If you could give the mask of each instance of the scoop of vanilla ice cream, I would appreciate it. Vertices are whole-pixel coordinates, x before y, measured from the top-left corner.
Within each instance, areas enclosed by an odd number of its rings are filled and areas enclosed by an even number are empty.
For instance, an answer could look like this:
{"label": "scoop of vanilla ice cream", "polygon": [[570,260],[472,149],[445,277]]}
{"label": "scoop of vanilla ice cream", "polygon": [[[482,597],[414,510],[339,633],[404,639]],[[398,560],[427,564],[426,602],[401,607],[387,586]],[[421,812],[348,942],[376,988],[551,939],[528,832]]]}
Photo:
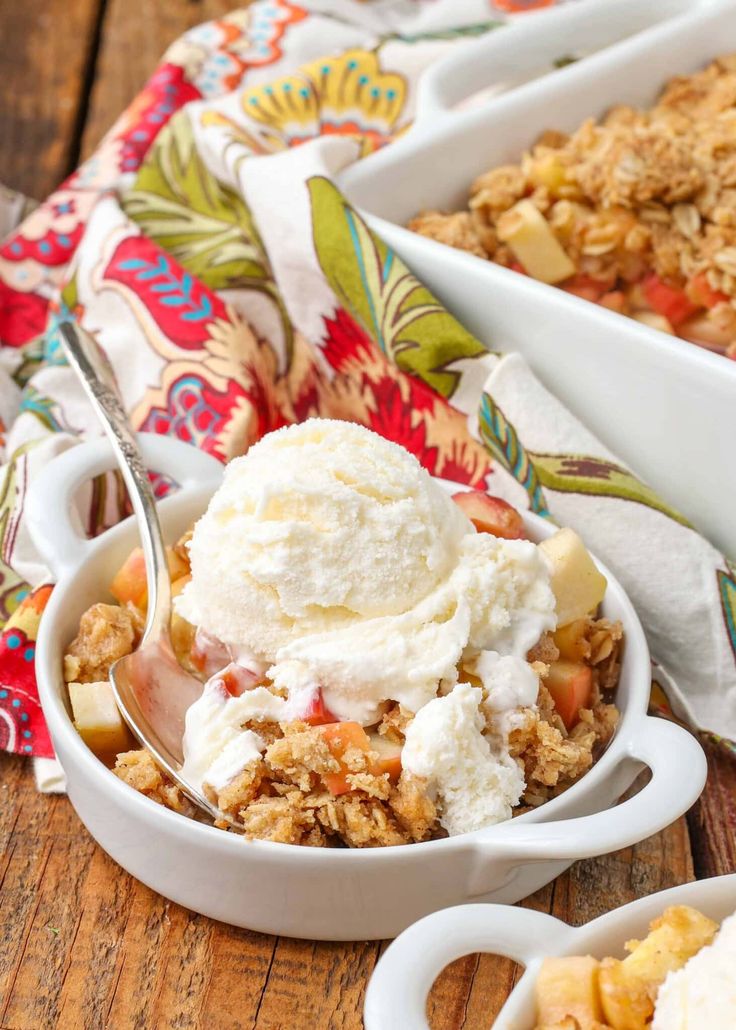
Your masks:
{"label": "scoop of vanilla ice cream", "polygon": [[436,794],[440,822],[450,835],[468,832],[509,819],[522,794],[525,784],[522,771],[504,747],[492,747],[492,742],[483,733],[486,723],[480,708],[483,698],[482,690],[464,683],[458,685],[447,695],[438,697],[426,704],[408,725],[402,756],[402,768],[427,780],[429,789]]}
{"label": "scoop of vanilla ice cream", "polygon": [[233,655],[246,654],[268,665],[268,675],[298,709],[297,695],[307,698],[320,686],[326,704],[336,717],[369,725],[380,717],[380,704],[390,698],[414,713],[435,696],[440,685],[447,690],[457,681],[457,666],[466,654],[487,650],[523,657],[545,631],[555,627],[554,600],[545,559],[534,543],[479,534],[450,496],[407,451],[362,427],[344,422],[317,419],[270,434],[227,468],[224,481],[194,529],[190,550],[193,578],[177,600],[178,611],[196,626],[229,645]]}
{"label": "scoop of vanilla ice cream", "polygon": [[652,1024],[652,1030],[722,1030],[732,1030],[736,1025],[736,913],[724,921],[712,944],[703,948],[680,969],[669,973],[658,992]]}
{"label": "scoop of vanilla ice cream", "polygon": [[314,419],[271,433],[226,467],[224,480],[194,531],[190,547],[192,580],[177,602],[182,616],[219,639],[271,659],[280,648],[311,633],[330,632],[360,620],[401,614],[416,605],[447,578],[457,561],[459,547],[468,530],[468,519],[406,450],[357,425],[339,421]]}
{"label": "scoop of vanilla ice cream", "polygon": [[397,701],[414,713],[434,697],[440,684],[447,690],[458,680],[458,665],[467,650],[492,650],[522,658],[544,631],[555,627],[554,602],[542,556],[532,542],[503,540],[487,534],[477,534],[469,522],[469,532],[462,538],[454,567],[446,578],[421,601],[400,614],[369,619],[298,639],[280,649],[269,675],[292,696],[300,678],[308,671],[319,681],[327,705],[339,718],[356,720],[367,726],[376,719],[377,706],[386,698]]}

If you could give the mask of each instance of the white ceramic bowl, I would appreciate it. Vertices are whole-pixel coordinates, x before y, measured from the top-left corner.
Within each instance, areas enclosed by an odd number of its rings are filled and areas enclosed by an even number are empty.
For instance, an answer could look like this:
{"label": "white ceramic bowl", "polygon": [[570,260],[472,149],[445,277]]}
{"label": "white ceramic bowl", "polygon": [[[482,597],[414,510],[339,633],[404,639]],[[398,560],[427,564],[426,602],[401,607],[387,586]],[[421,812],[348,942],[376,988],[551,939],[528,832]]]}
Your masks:
{"label": "white ceramic bowl", "polygon": [[[417,122],[405,137],[344,171],[338,179],[347,197],[364,213],[368,222],[461,321],[493,350],[520,351],[543,382],[614,452],[727,553],[736,553],[736,475],[726,474],[733,466],[733,441],[736,436],[736,363],[487,261],[414,234],[403,227],[420,209],[462,209],[474,177],[494,166],[516,161],[546,127],[572,131],[587,117],[600,115],[616,102],[648,106],[670,76],[694,71],[718,54],[736,50],[736,4],[667,0],[587,0],[548,12],[536,13],[464,46],[428,72],[419,90]],[[642,27],[643,31],[566,67],[463,110],[453,110],[452,104],[482,87],[528,75],[561,55],[602,46]]]}
{"label": "white ceramic bowl", "polygon": [[[80,818],[101,846],[130,873],[167,897],[197,911],[232,924],[266,932],[316,939],[369,939],[391,937],[425,914],[467,900],[517,901],[553,879],[574,860],[623,848],[663,828],[687,809],[701,792],[707,771],[704,754],[695,739],[679,726],[646,716],[651,672],[642,628],[621,587],[609,573],[604,613],[624,624],[626,643],[617,702],[623,715],[613,741],[590,772],[562,796],[508,823],[444,840],[371,850],[317,849],[243,839],[170,812],[131,789],[103,766],[81,741],[70,719],[62,673],[62,656],[86,607],[107,597],[107,583],[138,537],[131,518],[92,541],[81,538],[69,518],[71,499],[81,483],[114,464],[105,440],[81,444],[55,459],[31,489],[28,512],[34,540],[59,579],[43,618],[37,645],[37,670],[42,704],[56,751],[67,775],[69,796]],[[218,463],[179,441],[141,434],[142,451],[149,466],[183,484],[181,491],[159,505],[165,536],[174,541],[203,511],[223,472]],[[645,764],[652,769],[652,779],[636,797],[609,811]],[[528,535],[540,540],[553,530],[535,516],[524,516]]]}
{"label": "white ceramic bowl", "polygon": [[526,966],[525,972],[494,1023],[494,1030],[532,1030],[535,1015],[534,986],[544,957],[589,954],[598,958],[623,955],[625,941],[645,937],[650,922],[672,904],[687,904],[720,922],[736,910],[736,874],[694,882],[660,892],[612,911],[577,929],[551,916],[533,910],[492,905],[469,905],[449,909],[425,918],[404,932],[386,951],[376,967],[365,997],[365,1030],[428,1030],[426,1000],[435,978],[447,964],[464,955],[480,951],[506,956]]}

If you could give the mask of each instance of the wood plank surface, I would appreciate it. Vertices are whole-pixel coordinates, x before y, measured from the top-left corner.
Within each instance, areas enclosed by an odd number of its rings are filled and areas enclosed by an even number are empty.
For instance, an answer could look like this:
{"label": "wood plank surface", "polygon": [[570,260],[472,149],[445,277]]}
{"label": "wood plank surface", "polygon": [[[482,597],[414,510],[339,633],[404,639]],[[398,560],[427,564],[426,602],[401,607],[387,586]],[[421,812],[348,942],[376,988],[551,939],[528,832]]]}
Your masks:
{"label": "wood plank surface", "polygon": [[73,169],[77,159],[77,146],[83,120],[103,0],[0,0],[0,182],[31,197],[43,198]]}
{"label": "wood plank surface", "polygon": [[[66,798],[38,796],[27,761],[0,754],[0,1030],[359,1030],[366,983],[385,944],[360,942],[349,944],[316,943],[279,939],[223,925],[172,904],[129,877],[99,849],[81,825]],[[40,197],[68,172],[79,151],[86,157],[153,70],[165,47],[188,27],[232,8],[228,0],[30,0],[21,4],[0,0],[0,181]],[[704,795],[686,818],[632,849],[574,865],[567,873],[523,903],[578,925],[618,905],[687,880],[736,870],[736,759],[709,744],[709,781]],[[433,1030],[487,1030],[519,974],[514,964],[491,955],[471,955],[452,964],[438,977],[427,1008]]]}
{"label": "wood plank surface", "polygon": [[[171,904],[128,876],[92,842],[65,798],[37,795],[28,763],[20,758],[0,755],[0,1029],[7,1030],[102,1028],[109,1030],[323,1030],[359,1030],[365,986],[383,946],[375,942],[319,943],[280,939],[226,926]],[[618,905],[700,876],[735,871],[736,827],[733,811],[736,783],[736,759],[713,747],[709,748],[710,777],[705,793],[689,815],[639,845],[602,858],[580,862],[524,903],[578,925]],[[430,998],[429,1015],[433,1030],[487,1030],[516,979],[514,964],[488,954],[460,959],[441,974]]]}
{"label": "wood plank surface", "polygon": [[97,60],[95,80],[91,93],[89,111],[82,139],[82,158],[89,156],[117,117],[134,98],[156,67],[167,47],[188,29],[200,23],[223,15],[237,6],[247,6],[247,2],[238,4],[223,0],[107,0]]}

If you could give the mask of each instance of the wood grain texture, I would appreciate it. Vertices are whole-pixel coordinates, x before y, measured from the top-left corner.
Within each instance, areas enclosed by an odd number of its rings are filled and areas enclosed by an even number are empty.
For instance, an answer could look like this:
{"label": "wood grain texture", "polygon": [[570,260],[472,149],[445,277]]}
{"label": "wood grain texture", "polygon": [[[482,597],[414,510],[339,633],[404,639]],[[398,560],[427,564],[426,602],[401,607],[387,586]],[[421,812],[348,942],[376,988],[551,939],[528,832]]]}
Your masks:
{"label": "wood grain texture", "polygon": [[166,48],[188,29],[204,21],[223,15],[236,6],[247,6],[247,2],[238,4],[223,0],[107,0],[96,67],[95,81],[91,93],[89,111],[82,139],[81,154],[83,159],[89,156],[118,116],[130,103],[156,68]]}
{"label": "wood grain texture", "polygon": [[[521,905],[545,912],[573,925],[581,925],[614,908],[649,894],[693,879],[693,867],[686,819],[680,819],[666,830],[632,847],[601,858],[578,862],[554,882],[524,901]],[[429,1014],[432,1030],[474,1030],[489,1027],[515,984],[522,969],[512,962],[492,955],[473,955],[457,961],[443,972],[436,982],[430,1001]]]}
{"label": "wood grain texture", "polygon": [[[225,926],[168,902],[128,876],[97,847],[77,819],[67,799],[38,796],[27,761],[0,754],[0,1030],[359,1030],[366,983],[385,945],[377,943],[330,944],[280,939]],[[166,46],[191,25],[226,12],[232,5],[228,0],[27,0],[20,5],[0,0],[0,178],[30,194],[43,195],[69,170],[69,162],[80,147],[86,156],[150,75]],[[649,840],[613,855],[579,863],[524,903],[578,925],[616,906],[694,877],[736,871],[736,759],[709,745],[709,781],[704,795],[688,816]],[[493,955],[470,955],[446,968],[435,983],[428,1009],[433,1030],[487,1030],[519,974],[514,964]]]}
{"label": "wood grain texture", "polygon": [[736,870],[736,756],[728,753],[719,745],[706,741],[704,745],[708,759],[709,768],[707,789],[688,815],[693,849],[693,858],[696,876],[702,878]]}
{"label": "wood grain texture", "polygon": [[[366,983],[384,946],[375,942],[319,943],[281,939],[228,927],[170,903],[128,876],[99,849],[79,823],[67,800],[37,795],[28,763],[2,754],[0,764],[0,1030],[211,1030],[359,1030]],[[523,903],[579,925],[619,905],[699,876],[736,871],[736,819],[733,812],[736,783],[736,762],[721,750],[709,749],[710,781],[700,802],[685,819],[636,846],[602,858],[577,863],[566,873]],[[487,1030],[519,975],[513,963],[491,955],[471,955],[452,964],[438,977],[427,1008],[433,1030]]]}
{"label": "wood grain texture", "polygon": [[26,194],[40,199],[48,193],[72,170],[87,90],[87,79],[96,44],[96,33],[102,0],[1,0],[0,12],[0,181]]}

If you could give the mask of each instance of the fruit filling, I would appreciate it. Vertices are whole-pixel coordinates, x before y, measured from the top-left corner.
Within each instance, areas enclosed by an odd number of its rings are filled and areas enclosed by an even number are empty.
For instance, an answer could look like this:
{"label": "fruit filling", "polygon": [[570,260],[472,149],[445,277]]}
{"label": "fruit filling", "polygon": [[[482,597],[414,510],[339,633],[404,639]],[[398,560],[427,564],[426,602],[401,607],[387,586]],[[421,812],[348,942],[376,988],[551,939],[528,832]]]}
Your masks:
{"label": "fruit filling", "polygon": [[[359,847],[411,843],[472,831],[540,805],[580,780],[609,741],[619,717],[614,702],[621,656],[622,628],[599,614],[607,584],[576,533],[562,529],[538,545],[525,538],[523,518],[507,501],[474,490],[450,494],[403,449],[356,425],[317,419],[270,434],[230,465],[204,516],[169,552],[175,607],[171,637],[179,662],[202,681],[202,695],[187,711],[182,775],[206,794],[245,836],[293,844]],[[189,804],[143,749],[136,749],[114,705],[108,679],[111,663],[136,648],[145,618],[147,598],[144,567],[137,549],[126,560],[108,588],[116,604],[102,600],[85,613],[64,660],[75,725],[91,749],[124,781],[160,803],[186,813]]]}
{"label": "fruit filling", "polygon": [[600,960],[590,956],[573,956],[545,959],[536,982],[536,1030],[725,1030],[732,1030],[736,1023],[736,913],[726,919],[721,926],[694,908],[684,905],[668,907],[662,915],[651,922],[648,935],[641,941],[631,940],[625,944],[626,958],[607,957]]}
{"label": "fruit filling", "polygon": [[570,135],[548,129],[518,163],[492,168],[472,183],[465,211],[424,210],[409,222],[409,228],[425,236],[509,268],[726,357],[736,360],[736,195],[733,179],[736,78],[736,54],[720,57],[695,74],[670,79],[656,103],[648,111],[617,104],[599,122],[589,119]]}

